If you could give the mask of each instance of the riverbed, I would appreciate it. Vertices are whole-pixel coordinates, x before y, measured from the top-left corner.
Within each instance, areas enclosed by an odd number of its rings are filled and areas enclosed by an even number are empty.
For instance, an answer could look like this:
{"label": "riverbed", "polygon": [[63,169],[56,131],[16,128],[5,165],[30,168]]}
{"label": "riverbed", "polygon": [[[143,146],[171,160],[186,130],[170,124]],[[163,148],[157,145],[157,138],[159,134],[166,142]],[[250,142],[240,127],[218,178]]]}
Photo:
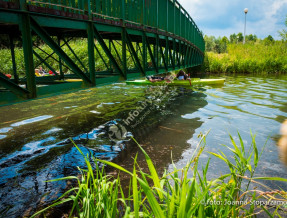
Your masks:
{"label": "riverbed", "polygon": [[[1,169],[0,188],[0,213],[10,217],[16,217],[26,215],[34,211],[38,205],[56,199],[66,188],[66,182],[47,183],[45,181],[65,176],[78,174],[77,167],[85,167],[83,158],[72,143],[73,140],[85,153],[91,153],[98,158],[114,161],[123,166],[129,168],[133,162],[132,157],[139,151],[135,145],[129,142],[130,136],[134,136],[149,154],[159,170],[172,170],[171,157],[178,168],[185,166],[200,139],[201,135],[210,131],[206,139],[205,152],[201,155],[200,162],[205,163],[211,158],[208,178],[214,178],[228,171],[223,162],[210,156],[207,151],[216,152],[222,151],[231,155],[222,144],[230,145],[230,133],[238,143],[238,131],[247,147],[251,144],[251,131],[256,137],[256,142],[259,150],[264,149],[256,174],[262,176],[276,176],[287,178],[286,166],[281,162],[277,147],[277,143],[280,137],[280,125],[287,117],[287,76],[251,76],[237,75],[235,76],[224,76],[227,82],[222,86],[208,86],[187,88],[134,86],[121,83],[95,88],[81,90],[71,93],[44,98],[6,106],[0,108],[0,163]],[[281,183],[267,182],[270,187],[285,186]],[[140,154],[138,159],[142,162],[143,158]]]}

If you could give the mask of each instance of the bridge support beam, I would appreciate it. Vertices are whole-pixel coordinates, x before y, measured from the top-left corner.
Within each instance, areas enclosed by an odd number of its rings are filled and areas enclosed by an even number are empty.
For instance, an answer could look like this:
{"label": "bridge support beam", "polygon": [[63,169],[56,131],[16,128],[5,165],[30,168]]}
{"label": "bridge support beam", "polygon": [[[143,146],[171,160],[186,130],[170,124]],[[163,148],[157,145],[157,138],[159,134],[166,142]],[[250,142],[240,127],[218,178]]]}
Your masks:
{"label": "bridge support beam", "polygon": [[9,38],[11,53],[12,62],[13,70],[14,79],[15,83],[17,83],[18,85],[19,79],[17,72],[17,69],[15,56],[14,43],[14,38],[10,33]]}
{"label": "bridge support beam", "polygon": [[148,49],[149,55],[151,59],[153,65],[156,73],[160,72],[158,70],[158,69],[154,56],[148,40],[148,38],[147,38],[145,33],[142,33],[145,35],[144,39],[145,37],[145,41]]}
{"label": "bridge support beam", "polygon": [[146,40],[146,36],[143,32],[142,37],[142,63],[143,69],[145,73],[146,76],[146,72],[147,58],[147,45]]}
{"label": "bridge support beam", "polygon": [[[162,47],[160,43],[160,40],[159,42],[159,47],[162,58],[164,65],[166,71],[168,72],[168,68],[166,58],[166,56],[165,58],[166,51],[164,55],[164,53]],[[158,35],[157,38],[159,38]]]}
{"label": "bridge support beam", "polygon": [[96,80],[95,63],[95,59],[94,46],[95,46],[94,42],[94,38],[93,23],[91,22],[89,22],[87,26],[88,45],[88,49],[89,65],[89,69],[90,79],[92,83],[93,86],[97,85],[96,84]]}
{"label": "bridge support beam", "polygon": [[159,65],[159,38],[157,34],[156,41],[156,42],[154,46],[154,53],[156,66],[158,69]]}
{"label": "bridge support beam", "polygon": [[136,65],[143,75],[145,75],[145,73],[141,65],[140,61],[138,57],[138,55],[133,46],[132,41],[128,33],[126,33],[128,32],[124,30],[125,32],[128,46],[131,52],[131,56],[132,55]]}
{"label": "bridge support beam", "polygon": [[23,51],[24,55],[25,68],[26,80],[27,78],[26,88],[29,92],[27,97],[30,98],[37,98],[36,85],[34,69],[33,53],[32,42],[31,30],[30,15],[26,14],[22,14],[21,17],[20,27],[22,34]]}
{"label": "bridge support beam", "polygon": [[48,35],[48,33],[38,25],[36,21],[31,18],[31,26],[34,31],[40,36],[45,43],[59,55],[62,59],[74,72],[76,74],[82,79],[85,84],[89,86],[90,85],[93,83],[91,81],[81,70],[70,58],[61,48],[58,44],[54,42],[52,38]]}
{"label": "bridge support beam", "polygon": [[122,66],[123,74],[126,75],[127,75],[127,62],[126,47],[126,32],[125,28],[123,28],[121,33],[122,45]]}
{"label": "bridge support beam", "polygon": [[95,37],[108,57],[111,63],[117,72],[122,75],[126,80],[127,76],[127,75],[123,73],[123,72],[114,58],[109,49],[105,43],[103,39],[97,29],[95,25],[93,25],[94,33]]}
{"label": "bridge support beam", "polygon": [[7,89],[8,89],[16,95],[20,96],[22,98],[26,99],[28,98],[30,93],[29,92],[29,91],[19,86],[6,77],[3,73],[0,72],[0,85]]}
{"label": "bridge support beam", "polygon": [[[64,75],[62,63],[61,57],[59,55],[59,67],[60,75],[60,79],[64,79]],[[58,44],[61,48],[61,40],[60,36],[57,36]]]}
{"label": "bridge support beam", "polygon": [[166,35],[165,42],[165,61],[167,64],[167,69],[166,69],[168,72],[169,62],[170,64],[169,57],[169,41],[167,36]]}
{"label": "bridge support beam", "polygon": [[33,50],[33,54],[42,62],[46,65],[49,69],[50,70],[57,76],[55,77],[59,77],[57,74],[55,69],[42,58],[37,52]]}

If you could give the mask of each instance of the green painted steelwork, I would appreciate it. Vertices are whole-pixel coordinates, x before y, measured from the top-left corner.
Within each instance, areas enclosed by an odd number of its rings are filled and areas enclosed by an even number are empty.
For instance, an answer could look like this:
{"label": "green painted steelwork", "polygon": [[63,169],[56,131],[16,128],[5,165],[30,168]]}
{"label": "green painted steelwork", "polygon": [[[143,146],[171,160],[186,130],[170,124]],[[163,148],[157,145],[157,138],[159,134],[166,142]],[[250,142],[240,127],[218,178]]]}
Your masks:
{"label": "green painted steelwork", "polygon": [[111,62],[113,66],[120,75],[121,73],[124,77],[127,75],[124,75],[121,69],[111,53],[109,49],[105,43],[103,39],[98,31],[95,26],[94,24],[93,29],[94,29],[94,33],[95,37],[105,52]]}
{"label": "green painted steelwork", "polygon": [[90,80],[92,81],[92,85],[96,85],[96,80],[95,63],[95,58],[94,45],[95,47],[94,41],[94,37],[93,24],[91,21],[88,25],[87,29],[88,41],[88,50],[89,62],[89,66]]}
{"label": "green painted steelwork", "polygon": [[126,34],[126,38],[129,49],[136,64],[138,68],[143,75],[145,75],[145,73],[142,67],[136,51],[135,50],[133,46],[131,38],[130,38],[128,33],[124,30],[125,34]]}
{"label": "green painted steelwork", "polygon": [[58,79],[59,79],[57,74],[56,70],[45,61],[36,51],[33,51],[33,54],[42,62],[46,65],[49,69],[50,70],[55,74]]}
{"label": "green painted steelwork", "polygon": [[[67,1],[23,0],[7,0],[14,8],[0,8],[0,25],[10,27],[1,31],[10,36],[10,45],[13,67],[14,82],[13,86],[5,79],[5,87],[21,97],[34,98],[39,95],[49,94],[50,90],[62,92],[63,88],[54,84],[51,88],[39,89],[36,83],[58,83],[60,79],[64,80],[68,78],[81,79],[84,86],[93,86],[113,81],[115,82],[125,79],[135,79],[147,75],[151,75],[178,69],[192,67],[202,64],[205,50],[203,36],[190,16],[177,0],[71,0]],[[41,78],[35,78],[34,70],[33,51],[35,56],[51,70],[55,72],[54,68],[47,63],[47,59],[52,58],[59,66],[60,76]],[[16,67],[13,38],[17,38],[18,34],[22,35],[25,66],[25,78],[19,77]],[[69,44],[70,39],[79,37],[87,39],[87,47],[88,67],[78,56],[77,52]],[[38,35],[52,50],[51,54],[34,44],[41,51],[41,55],[33,49],[32,33]],[[106,67],[106,72],[99,72],[96,68],[96,64],[101,59]],[[26,84],[26,89],[21,88],[19,94],[13,87],[18,81]],[[75,61],[64,52],[64,47],[67,47],[74,57]],[[134,61],[135,68],[130,66],[130,60]],[[121,47],[121,52],[114,43],[117,42]],[[95,49],[100,59],[96,60]],[[69,72],[74,74],[65,74],[64,69]],[[62,87],[70,88],[69,84]],[[100,52],[97,46],[102,47]],[[57,53],[57,59],[53,55]],[[42,53],[48,56],[43,57]]]}
{"label": "green painted steelwork", "polygon": [[24,98],[24,99],[28,97],[29,93],[29,91],[19,86],[15,83],[13,82],[9,79],[2,73],[0,71],[0,85],[10,90],[14,93],[22,98]]}
{"label": "green painted steelwork", "polygon": [[34,31],[53,49],[62,59],[79,77],[83,79],[83,81],[87,83],[87,84],[91,84],[91,82],[90,80],[80,69],[67,55],[61,48],[58,44],[53,41],[46,31],[39,26],[35,20],[31,18],[31,26]]}
{"label": "green painted steelwork", "polygon": [[10,47],[11,51],[11,55],[13,68],[14,82],[18,84],[19,80],[19,76],[18,78],[16,63],[15,56],[13,37],[12,35],[9,35]]}
{"label": "green painted steelwork", "polygon": [[20,24],[22,35],[23,48],[25,65],[25,72],[27,80],[26,83],[26,87],[29,92],[28,98],[34,98],[37,96],[34,69],[33,53],[32,42],[31,30],[30,15],[28,14],[22,14],[21,17],[22,18]]}

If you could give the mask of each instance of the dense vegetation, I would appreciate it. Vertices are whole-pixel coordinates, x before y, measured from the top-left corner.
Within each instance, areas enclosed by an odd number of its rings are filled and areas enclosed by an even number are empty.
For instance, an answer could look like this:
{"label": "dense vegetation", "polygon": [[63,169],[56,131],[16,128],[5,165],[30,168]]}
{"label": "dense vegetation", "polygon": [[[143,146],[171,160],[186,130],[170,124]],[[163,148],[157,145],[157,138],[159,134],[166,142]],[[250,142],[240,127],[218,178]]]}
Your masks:
{"label": "dense vegetation", "polygon": [[[229,38],[223,37],[205,36],[206,50],[206,55],[204,67],[204,71],[212,73],[287,73],[287,30],[283,30],[278,32],[282,40],[276,40],[270,35],[262,40],[255,35],[246,35],[246,44],[243,44],[244,38],[242,33],[232,34]],[[286,28],[287,26],[287,16],[286,18]]]}
{"label": "dense vegetation", "polygon": [[[65,53],[85,72],[89,65],[88,62],[88,55],[87,38],[83,38],[79,39],[68,41],[69,47],[67,45],[63,45],[65,41],[61,41],[62,48]],[[13,74],[13,67],[11,59],[11,52],[6,42],[5,46],[0,50],[0,62],[2,63],[0,66],[0,72],[5,73]],[[99,52],[99,54],[95,48],[95,59],[97,60],[95,64],[96,71],[102,71],[106,70],[111,67],[109,63],[109,60],[102,48],[98,45],[97,47]],[[44,59],[54,52],[53,51],[49,46],[45,44],[38,38],[34,36],[34,45],[33,50],[38,54]],[[15,55],[17,71],[20,76],[21,77],[25,75],[25,65],[23,55],[23,50],[21,46],[15,46]],[[59,62],[58,64],[59,57],[54,53],[46,61],[54,70],[59,71]],[[121,65],[118,55],[118,53],[121,58],[122,49],[120,43],[119,45],[116,40],[114,43],[117,53],[111,44],[111,49],[112,53],[119,65]],[[49,70],[47,66],[34,54],[34,65],[36,69],[41,64],[45,70]],[[127,52],[127,64],[128,68],[136,68],[132,60],[131,62],[131,56],[128,50]],[[63,69],[64,73],[72,73],[67,66],[62,60],[63,65]],[[107,40],[105,45],[109,46],[109,42]],[[78,57],[77,59],[73,53],[74,52]],[[70,50],[72,47],[73,52]],[[101,59],[101,55],[104,60]],[[57,41],[56,38],[53,40]],[[80,64],[79,60],[82,62]],[[149,55],[148,60],[149,62]]]}
{"label": "dense vegetation", "polygon": [[223,53],[207,52],[205,59],[204,70],[211,73],[273,73],[287,73],[287,43],[278,41],[275,41],[267,45],[261,42],[241,44],[235,44],[231,43],[227,45],[227,52]]}
{"label": "dense vegetation", "polygon": [[[75,179],[77,182],[77,186],[69,190],[57,201],[52,205],[38,212],[37,214],[45,212],[48,209],[63,203],[72,202],[70,216],[81,217],[240,217],[250,217],[264,213],[271,217],[277,216],[281,217],[284,212],[284,203],[286,199],[286,192],[277,190],[273,191],[266,186],[258,182],[261,180],[275,180],[287,182],[287,180],[282,178],[273,178],[253,177],[261,155],[257,148],[255,140],[255,136],[251,134],[252,142],[249,146],[244,145],[243,140],[238,133],[239,145],[235,143],[234,139],[230,136],[232,146],[227,148],[232,152],[233,158],[227,156],[222,152],[214,153],[209,151],[209,153],[225,162],[229,170],[227,174],[219,176],[211,180],[208,179],[208,175],[209,161],[201,168],[199,161],[200,156],[204,150],[205,137],[204,135],[191,157],[191,159],[183,169],[176,169],[175,164],[172,172],[166,172],[160,177],[151,159],[141,146],[137,144],[144,154],[149,171],[149,173],[143,172],[142,168],[137,164],[137,155],[135,156],[133,171],[131,172],[114,163],[102,160],[97,160],[89,155],[85,156],[78,147],[77,147],[85,159],[87,166],[86,170],[80,169],[81,177],[70,177],[54,180],[54,181]],[[97,165],[97,161],[110,166],[131,176],[128,194],[124,192],[120,181],[120,177],[117,178],[105,175],[104,169],[100,170]],[[251,184],[255,184],[258,188],[250,190]],[[93,165],[96,165],[96,174],[94,175]],[[268,189],[263,192],[262,189]]]}
{"label": "dense vegetation", "polygon": [[[243,44],[244,37],[242,33],[232,34],[229,38],[225,36],[223,37],[206,36],[204,37],[206,45],[206,53],[204,65],[202,69],[204,72],[217,73],[287,73],[287,30],[285,29],[278,32],[282,40],[276,40],[270,35],[264,39],[260,39],[255,35],[246,35],[246,44]],[[87,39],[70,40],[69,44],[83,64],[81,64],[66,44],[62,48],[67,55],[85,72],[88,67],[88,56]],[[11,52],[9,48],[9,38],[2,36],[0,38],[0,60],[1,64],[0,68],[0,72],[12,74],[13,70],[11,58]],[[21,47],[21,42],[18,40],[16,44],[15,53],[16,59],[17,71],[20,75],[20,77],[25,75],[24,69],[23,50]],[[37,37],[33,37],[35,53],[36,52],[43,58],[47,57],[47,53],[51,54],[52,50]],[[98,46],[100,54],[105,59],[105,64],[102,60],[98,52],[95,51],[96,60],[96,71],[103,71],[110,67],[108,58],[104,53],[100,46]],[[59,63],[56,61],[60,58],[54,53],[46,62],[57,71],[59,68]],[[117,48],[118,54],[117,54],[112,45],[112,52],[120,66],[122,64],[117,55],[121,56],[121,46],[115,41],[115,47]],[[48,69],[34,54],[34,64],[36,68],[41,64],[47,71]],[[131,55],[127,52],[128,63],[128,68],[136,68],[131,58]],[[69,70],[64,64],[63,69],[64,73],[69,73]],[[287,16],[286,18],[285,24],[287,28]],[[150,61],[149,55],[147,60]],[[109,46],[108,40],[106,43]]]}

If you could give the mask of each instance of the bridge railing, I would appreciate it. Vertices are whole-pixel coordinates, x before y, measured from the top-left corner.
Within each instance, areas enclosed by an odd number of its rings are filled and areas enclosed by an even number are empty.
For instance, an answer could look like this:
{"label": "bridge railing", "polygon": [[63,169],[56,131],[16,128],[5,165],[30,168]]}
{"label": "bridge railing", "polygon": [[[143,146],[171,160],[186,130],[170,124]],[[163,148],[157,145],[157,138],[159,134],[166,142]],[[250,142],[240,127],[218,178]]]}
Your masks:
{"label": "bridge railing", "polygon": [[[78,14],[85,17],[89,16],[115,20],[121,20],[127,23],[133,23],[158,29],[171,33],[186,39],[194,44],[204,53],[205,48],[204,41],[202,34],[193,20],[187,12],[180,4],[177,0],[18,0],[22,5],[23,2],[29,6],[36,6],[47,9],[47,10],[52,9],[60,11],[64,13],[69,13]],[[7,2],[15,2],[15,0],[4,0]]]}

